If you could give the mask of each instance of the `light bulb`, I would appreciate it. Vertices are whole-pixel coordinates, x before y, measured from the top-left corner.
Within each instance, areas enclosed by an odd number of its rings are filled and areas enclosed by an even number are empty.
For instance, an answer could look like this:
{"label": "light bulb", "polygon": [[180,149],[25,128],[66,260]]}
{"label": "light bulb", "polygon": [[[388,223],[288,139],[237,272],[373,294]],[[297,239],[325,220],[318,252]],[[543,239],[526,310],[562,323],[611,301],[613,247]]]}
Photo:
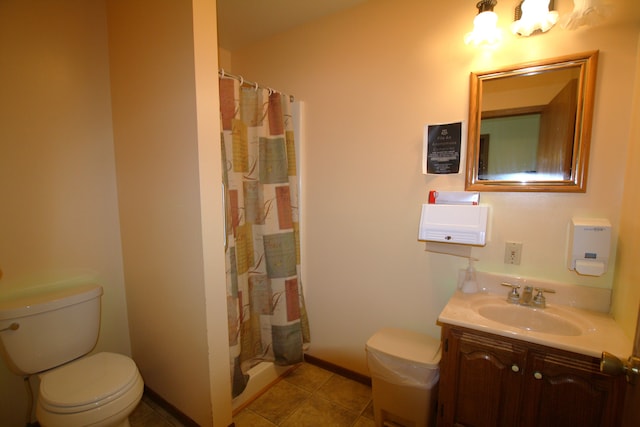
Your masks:
{"label": "light bulb", "polygon": [[552,28],[558,20],[558,13],[555,11],[549,11],[549,0],[524,0],[521,6],[522,14],[521,18],[513,23],[511,27],[513,33],[522,35],[523,36],[530,36],[534,31],[538,30],[545,32]]}
{"label": "light bulb", "polygon": [[499,42],[502,37],[501,31],[497,27],[497,20],[498,18],[496,13],[492,11],[486,11],[478,14],[474,19],[474,28],[472,32],[468,33],[465,37],[465,43],[468,44],[472,43],[475,45],[486,43],[491,45]]}

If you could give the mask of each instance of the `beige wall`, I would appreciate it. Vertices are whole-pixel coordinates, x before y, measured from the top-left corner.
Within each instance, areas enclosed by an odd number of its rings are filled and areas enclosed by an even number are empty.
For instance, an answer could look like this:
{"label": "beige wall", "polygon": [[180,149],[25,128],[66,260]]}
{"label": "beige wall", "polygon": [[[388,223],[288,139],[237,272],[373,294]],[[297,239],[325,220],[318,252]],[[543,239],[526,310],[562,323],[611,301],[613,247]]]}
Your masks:
{"label": "beige wall", "polygon": [[[572,216],[609,218],[617,235],[620,224],[625,158],[630,137],[632,97],[628,85],[634,78],[640,12],[635,1],[622,2],[608,26],[566,32],[558,27],[543,35],[520,39],[506,34],[502,45],[494,50],[481,50],[463,45],[463,35],[471,29],[474,7],[467,1],[427,2],[415,0],[371,0],[364,5],[232,52],[233,73],[292,94],[305,103],[306,139],[302,161],[304,198],[302,227],[305,237],[303,277],[311,325],[312,355],[366,374],[364,347],[367,338],[382,326],[398,326],[439,336],[436,318],[455,288],[457,270],[467,264],[463,259],[425,252],[416,235],[421,203],[425,202],[429,190],[464,190],[463,175],[434,177],[420,175],[423,125],[468,119],[468,72],[597,49],[601,50],[587,194],[483,193],[480,200],[491,207],[490,239],[485,248],[473,248],[479,270],[542,278],[590,286],[609,287],[613,284],[613,263],[608,274],[598,278],[580,277],[565,268],[567,225]],[[505,241],[523,242],[522,265],[503,265]],[[500,25],[506,27],[513,11],[499,2]],[[568,0],[555,2],[561,13],[567,12],[573,4]]]}
{"label": "beige wall", "polygon": [[[637,167],[640,156],[640,124],[636,119],[631,126],[631,135],[629,147],[626,158],[626,170],[619,238],[618,245],[618,257],[616,265],[615,286],[613,296],[613,311],[628,335],[634,337],[638,315],[638,310],[640,298],[640,265],[638,258],[640,251],[640,189],[637,183],[640,182],[640,168]],[[640,38],[639,36],[634,84],[634,101],[632,109],[632,117],[640,117]],[[636,343],[636,355],[640,355],[640,343]],[[639,334],[640,332],[640,325],[637,325]]]}
{"label": "beige wall", "polygon": [[[3,84],[0,105],[0,193],[3,197],[0,221],[0,269],[5,273],[0,283],[0,294],[17,288],[80,276],[99,281],[105,287],[101,334],[97,349],[132,354],[148,386],[201,425],[230,425],[231,413],[220,180],[219,122],[209,118],[218,116],[215,1],[207,0],[187,2],[138,2],[102,0],[0,1],[0,80]],[[21,378],[10,373],[3,362],[0,366],[0,426],[23,426],[27,401]]]}
{"label": "beige wall", "polygon": [[226,70],[230,70],[232,69],[231,58],[231,52],[225,49],[221,48],[219,48],[218,53],[218,57],[219,67]]}
{"label": "beige wall", "polygon": [[[230,424],[230,394],[223,244],[221,215],[219,129],[217,96],[215,18],[215,3],[203,1],[187,2],[172,2],[109,0],[107,4],[108,13],[114,132],[124,262],[133,355],[143,375],[146,385],[202,426]],[[212,395],[223,397],[212,403]],[[213,406],[218,409],[212,420]]]}
{"label": "beige wall", "polygon": [[218,93],[217,62],[216,3],[209,0],[193,0],[194,52],[196,88],[196,97],[200,186],[200,211],[202,222],[202,244],[204,263],[204,277],[209,370],[209,382],[214,426],[227,426],[231,424],[231,392],[230,367],[226,289],[226,270],[224,252],[223,207],[221,193],[222,164],[220,146],[220,121],[210,119],[219,117],[220,110]]}
{"label": "beige wall", "polygon": [[[0,295],[12,289],[80,277],[96,281],[103,286],[101,334],[96,349],[130,354],[118,212],[113,144],[105,7],[103,1],[36,1],[11,0],[0,2],[0,219],[0,267],[5,273],[0,282]],[[0,426],[24,426],[27,397],[21,378],[13,374],[0,361]]]}

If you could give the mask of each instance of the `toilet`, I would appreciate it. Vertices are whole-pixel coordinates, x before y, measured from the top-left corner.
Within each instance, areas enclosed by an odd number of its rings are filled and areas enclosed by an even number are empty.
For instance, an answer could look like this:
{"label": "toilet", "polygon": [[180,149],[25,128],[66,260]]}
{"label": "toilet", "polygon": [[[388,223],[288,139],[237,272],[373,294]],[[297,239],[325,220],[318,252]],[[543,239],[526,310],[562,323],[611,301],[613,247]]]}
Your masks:
{"label": "toilet", "polygon": [[100,300],[103,290],[98,284],[77,284],[46,286],[28,289],[12,295],[0,298],[0,341],[3,355],[10,369],[18,375],[25,376],[37,374],[40,380],[37,399],[36,417],[41,427],[129,427],[129,416],[142,398],[144,383],[135,362],[127,356],[108,352],[101,352],[86,356],[94,347],[98,338],[100,322]]}

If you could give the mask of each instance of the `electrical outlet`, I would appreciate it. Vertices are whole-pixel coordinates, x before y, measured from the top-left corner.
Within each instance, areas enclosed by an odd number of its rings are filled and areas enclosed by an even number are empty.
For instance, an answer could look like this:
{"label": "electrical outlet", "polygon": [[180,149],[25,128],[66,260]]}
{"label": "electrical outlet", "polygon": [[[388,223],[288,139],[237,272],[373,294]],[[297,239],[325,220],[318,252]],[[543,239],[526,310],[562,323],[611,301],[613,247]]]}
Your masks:
{"label": "electrical outlet", "polygon": [[522,243],[512,242],[506,242],[505,247],[504,263],[507,264],[520,265],[522,252],[522,247],[523,247]]}

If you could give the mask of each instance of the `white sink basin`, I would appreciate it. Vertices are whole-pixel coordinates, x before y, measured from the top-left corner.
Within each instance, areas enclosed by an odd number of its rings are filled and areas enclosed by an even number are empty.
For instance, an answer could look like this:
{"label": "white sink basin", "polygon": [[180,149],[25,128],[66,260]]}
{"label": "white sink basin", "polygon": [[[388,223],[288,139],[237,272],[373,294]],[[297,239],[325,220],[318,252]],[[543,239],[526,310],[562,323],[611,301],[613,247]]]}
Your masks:
{"label": "white sink basin", "polygon": [[[506,337],[520,339],[527,342],[592,356],[599,359],[604,349],[624,359],[632,352],[632,341],[616,321],[607,312],[581,309],[571,305],[548,301],[545,309],[526,307],[508,303],[506,293],[500,283],[509,280],[501,277],[491,287],[483,286],[488,290],[472,294],[465,294],[459,291],[454,293],[438,317],[438,323],[451,325]],[[575,285],[562,286],[554,283],[535,283],[541,287],[553,288],[558,291],[553,297],[557,299],[562,295],[569,302],[574,301],[576,294],[572,288],[583,288]]]}
{"label": "white sink basin", "polygon": [[498,305],[488,304],[486,305],[481,305],[477,308],[478,314],[487,319],[509,326],[524,330],[564,336],[575,336],[582,335],[583,332],[581,327],[567,319],[556,314],[547,312],[543,309],[538,309],[514,305]]}

